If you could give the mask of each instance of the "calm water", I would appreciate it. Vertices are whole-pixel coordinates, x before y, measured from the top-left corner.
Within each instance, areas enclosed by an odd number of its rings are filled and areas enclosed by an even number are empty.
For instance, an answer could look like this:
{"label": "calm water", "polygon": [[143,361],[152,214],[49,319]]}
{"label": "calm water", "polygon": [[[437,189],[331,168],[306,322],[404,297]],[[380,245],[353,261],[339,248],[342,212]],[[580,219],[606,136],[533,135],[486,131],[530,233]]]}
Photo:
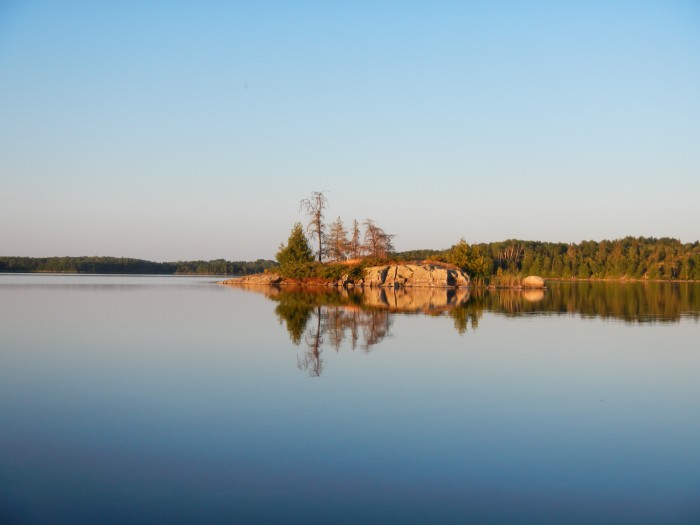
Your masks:
{"label": "calm water", "polygon": [[552,284],[544,292],[384,291],[365,294],[322,291],[252,290],[215,285],[216,277],[0,275],[0,523],[437,523],[700,523],[700,285]]}

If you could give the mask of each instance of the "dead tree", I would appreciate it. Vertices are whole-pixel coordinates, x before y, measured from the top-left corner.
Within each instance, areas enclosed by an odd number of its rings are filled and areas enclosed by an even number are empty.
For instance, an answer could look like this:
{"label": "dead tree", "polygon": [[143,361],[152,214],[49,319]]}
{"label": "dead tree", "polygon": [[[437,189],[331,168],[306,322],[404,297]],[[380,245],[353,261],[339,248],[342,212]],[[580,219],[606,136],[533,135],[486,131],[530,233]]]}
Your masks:
{"label": "dead tree", "polygon": [[511,244],[505,248],[497,255],[497,261],[500,267],[503,263],[506,267],[510,268],[515,269],[520,261],[523,255],[524,249],[522,245]]}
{"label": "dead tree", "polygon": [[364,247],[367,253],[372,257],[380,259],[386,258],[394,249],[392,241],[394,235],[386,233],[383,229],[379,227],[370,219],[366,219],[364,222],[365,228],[364,243]]}
{"label": "dead tree", "polygon": [[327,207],[327,199],[322,191],[318,192],[314,191],[310,198],[300,200],[300,209],[305,209],[306,213],[309,217],[309,221],[307,225],[307,231],[312,239],[316,238],[318,241],[318,260],[322,263],[323,247],[323,243],[325,234],[324,211]]}
{"label": "dead tree", "polygon": [[352,233],[351,238],[348,244],[348,250],[350,258],[356,259],[362,256],[363,248],[361,240],[361,236],[358,222],[355,218],[353,221]]}
{"label": "dead tree", "polygon": [[347,238],[347,231],[344,226],[340,217],[338,217],[329,227],[329,231],[326,242],[326,251],[329,258],[337,261],[344,260],[349,250],[349,244]]}

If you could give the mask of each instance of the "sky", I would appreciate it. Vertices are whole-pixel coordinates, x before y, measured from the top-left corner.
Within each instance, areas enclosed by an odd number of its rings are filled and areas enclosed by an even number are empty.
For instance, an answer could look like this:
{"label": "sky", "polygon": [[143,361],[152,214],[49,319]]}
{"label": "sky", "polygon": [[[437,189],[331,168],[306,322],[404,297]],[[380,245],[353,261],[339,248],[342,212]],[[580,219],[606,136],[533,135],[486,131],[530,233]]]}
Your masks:
{"label": "sky", "polygon": [[471,243],[511,239],[574,242],[636,236],[673,237],[689,243],[700,239],[700,1],[539,2],[303,2],[262,1],[238,2],[53,2],[0,0],[0,255],[34,256],[103,255],[163,260],[272,258],[296,221],[306,221],[298,202],[315,191],[326,191],[329,220],[371,219],[395,237],[396,250],[448,248],[462,237]]}

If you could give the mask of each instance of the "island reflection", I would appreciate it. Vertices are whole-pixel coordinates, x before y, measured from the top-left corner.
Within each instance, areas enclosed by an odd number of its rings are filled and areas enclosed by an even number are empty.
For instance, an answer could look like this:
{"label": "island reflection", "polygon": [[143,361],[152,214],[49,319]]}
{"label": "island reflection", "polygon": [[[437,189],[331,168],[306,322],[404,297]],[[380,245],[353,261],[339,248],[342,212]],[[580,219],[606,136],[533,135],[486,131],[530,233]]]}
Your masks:
{"label": "island reflection", "polygon": [[543,290],[440,288],[358,288],[246,286],[236,286],[253,292],[262,293],[277,303],[275,311],[280,323],[284,324],[293,343],[306,349],[298,358],[298,367],[313,376],[321,376],[324,366],[323,349],[329,347],[338,351],[345,342],[354,350],[359,349],[366,353],[390,335],[393,317],[398,314],[410,315],[447,316],[452,318],[455,330],[462,335],[477,328],[485,311],[513,317],[528,315],[578,315],[582,317],[618,320],[627,323],[678,322],[683,318],[700,319],[700,283],[553,282]]}

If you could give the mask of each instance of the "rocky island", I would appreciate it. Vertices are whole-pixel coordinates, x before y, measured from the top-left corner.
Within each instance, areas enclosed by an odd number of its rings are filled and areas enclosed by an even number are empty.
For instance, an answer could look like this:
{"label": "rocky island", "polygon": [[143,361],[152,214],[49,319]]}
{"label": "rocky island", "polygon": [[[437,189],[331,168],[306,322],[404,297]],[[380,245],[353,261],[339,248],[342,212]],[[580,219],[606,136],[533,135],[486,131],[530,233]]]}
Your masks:
{"label": "rocky island", "polygon": [[288,278],[275,273],[264,273],[229,279],[218,284],[236,285],[236,284],[276,286],[305,284],[344,287],[364,286],[369,287],[430,287],[449,288],[468,287],[470,283],[470,278],[464,271],[446,266],[435,264],[389,264],[364,268],[361,277],[356,279],[347,274],[342,275],[341,279],[324,279],[320,278],[304,279]]}

